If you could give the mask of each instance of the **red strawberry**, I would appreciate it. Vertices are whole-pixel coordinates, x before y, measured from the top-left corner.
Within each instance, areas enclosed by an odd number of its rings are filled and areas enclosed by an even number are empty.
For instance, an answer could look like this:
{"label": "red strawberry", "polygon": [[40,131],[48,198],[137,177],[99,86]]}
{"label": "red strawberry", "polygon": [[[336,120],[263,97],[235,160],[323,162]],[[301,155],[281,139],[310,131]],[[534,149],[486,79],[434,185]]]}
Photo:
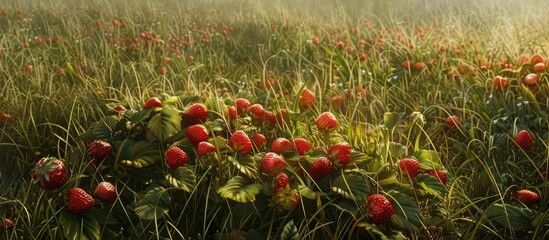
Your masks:
{"label": "red strawberry", "polygon": [[309,90],[305,88],[300,94],[299,105],[300,108],[305,109],[309,108],[313,106],[315,101],[315,95]]}
{"label": "red strawberry", "polygon": [[63,162],[60,160],[53,157],[48,157],[46,158],[42,158],[35,164],[32,175],[33,181],[37,183],[42,188],[48,190],[53,190],[61,188],[67,180],[67,171]]}
{"label": "red strawberry", "polygon": [[197,151],[197,155],[200,156],[204,156],[210,153],[212,153],[216,151],[216,149],[214,145],[208,142],[204,141],[198,144]]}
{"label": "red strawberry", "polygon": [[311,165],[309,171],[310,177],[311,175],[312,180],[317,181],[329,175],[331,171],[332,165],[332,163],[328,158],[324,157],[319,157],[315,159],[315,160]]}
{"label": "red strawberry", "polygon": [[271,125],[275,125],[277,122],[277,118],[273,112],[269,111],[266,111],[264,112],[265,118],[269,123]]}
{"label": "red strawberry", "polygon": [[286,188],[287,185],[289,185],[290,180],[287,174],[282,172],[280,173],[278,173],[274,178],[274,184],[273,189],[276,191],[281,188]]}
{"label": "red strawberry", "polygon": [[204,122],[207,120],[208,116],[208,110],[204,104],[200,103],[196,103],[190,106],[189,106],[184,116],[185,121],[186,121],[191,124],[195,124]]}
{"label": "red strawberry", "polygon": [[420,165],[418,161],[414,159],[408,158],[404,158],[399,161],[399,166],[404,175],[405,175],[410,178],[412,178],[416,177],[420,168]]}
{"label": "red strawberry", "polygon": [[0,230],[5,230],[13,228],[14,226],[13,222],[9,219],[7,218],[5,218],[0,220]]}
{"label": "red strawberry", "polygon": [[187,155],[183,150],[176,146],[169,147],[165,154],[165,160],[170,170],[174,170],[183,165],[187,163],[188,159]]}
{"label": "red strawberry", "polygon": [[295,148],[295,149],[300,156],[304,156],[306,153],[310,151],[311,147],[311,146],[310,142],[303,138],[297,138],[293,140],[293,144]]}
{"label": "red strawberry", "polygon": [[288,139],[284,138],[278,138],[274,140],[271,145],[271,151],[278,154],[283,154],[288,152],[292,150],[293,149],[293,145]]}
{"label": "red strawberry", "polygon": [[438,179],[444,185],[446,184],[447,180],[447,175],[446,171],[442,170],[435,169],[431,170],[428,170],[427,173],[432,176],[433,176]]}
{"label": "red strawberry", "polygon": [[249,107],[250,112],[254,115],[252,116],[254,116],[261,119],[262,118],[264,117],[264,109],[262,105],[260,104],[254,104]]}
{"label": "red strawberry", "polygon": [[379,194],[373,194],[367,198],[367,205],[369,212],[369,218],[370,222],[377,225],[382,224],[389,221],[394,213],[394,208],[390,201],[384,196]]}
{"label": "red strawberry", "polygon": [[265,155],[260,163],[261,167],[261,169],[265,174],[270,175],[271,175],[286,168],[286,163],[281,156],[275,153],[271,152],[270,152]]}
{"label": "red strawberry", "polygon": [[94,196],[102,202],[106,204],[109,204],[114,203],[117,197],[117,191],[115,187],[112,183],[108,182],[102,182],[97,185],[97,186],[94,192]]}
{"label": "red strawberry", "polygon": [[243,114],[247,111],[251,104],[250,103],[247,99],[241,98],[239,98],[235,100],[235,102],[236,110],[238,115],[242,115]]}
{"label": "red strawberry", "polygon": [[162,107],[162,102],[159,98],[155,97],[151,97],[153,98],[149,98],[144,104],[143,108],[146,109],[160,107]]}
{"label": "red strawberry", "polygon": [[337,128],[338,124],[337,120],[334,115],[330,112],[323,112],[316,120],[316,125],[319,130],[324,131],[329,131],[334,130]]}
{"label": "red strawberry", "polygon": [[515,141],[520,148],[526,151],[532,148],[534,143],[532,136],[527,130],[520,130],[515,136]]}
{"label": "red strawberry", "polygon": [[453,127],[460,127],[461,125],[460,119],[459,117],[455,115],[450,115],[452,116],[447,117],[445,121],[448,126]]}
{"label": "red strawberry", "polygon": [[280,125],[284,125],[286,122],[286,124],[290,122],[290,119],[288,114],[288,110],[286,109],[281,109],[276,116],[276,123]]}
{"label": "red strawberry", "polygon": [[127,111],[125,107],[121,105],[117,105],[113,107],[113,110],[119,113],[123,113]]}
{"label": "red strawberry", "polygon": [[237,119],[237,117],[238,117],[236,108],[233,106],[228,106],[227,109],[227,117],[229,121]]}
{"label": "red strawberry", "polygon": [[88,211],[92,208],[94,207],[95,203],[94,199],[87,193],[84,190],[80,188],[73,188],[69,190],[68,195],[68,209],[70,213],[77,214],[84,213]]}
{"label": "red strawberry", "polygon": [[342,166],[345,166],[350,162],[351,148],[348,142],[342,142],[336,144],[332,146],[328,149],[328,155],[330,155],[336,164],[338,164]]}
{"label": "red strawberry", "polygon": [[189,126],[186,130],[186,136],[193,145],[196,146],[201,142],[203,141],[207,141],[209,137],[207,130],[202,124],[194,124],[196,125]]}
{"label": "red strawberry", "polygon": [[240,130],[236,130],[232,135],[228,141],[228,145],[233,149],[241,154],[250,154],[252,149],[252,145],[251,141],[245,132],[244,132]]}
{"label": "red strawberry", "polygon": [[540,200],[540,196],[536,193],[532,191],[528,190],[520,190],[515,193],[515,197],[521,202],[528,206],[530,206],[536,203]]}
{"label": "red strawberry", "polygon": [[263,134],[259,133],[257,133],[252,136],[251,140],[254,146],[258,149],[262,149],[264,146],[266,142],[266,138]]}
{"label": "red strawberry", "polygon": [[90,155],[95,164],[99,164],[103,162],[108,155],[112,150],[112,148],[111,144],[105,141],[101,140],[94,140],[88,147],[88,152]]}

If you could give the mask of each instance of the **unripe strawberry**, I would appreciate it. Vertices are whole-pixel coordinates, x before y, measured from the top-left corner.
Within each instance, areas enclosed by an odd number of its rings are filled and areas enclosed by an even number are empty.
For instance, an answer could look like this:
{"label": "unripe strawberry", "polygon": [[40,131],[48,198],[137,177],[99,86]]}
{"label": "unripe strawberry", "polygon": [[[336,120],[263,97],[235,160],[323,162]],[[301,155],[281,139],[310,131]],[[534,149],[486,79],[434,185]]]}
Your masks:
{"label": "unripe strawberry", "polygon": [[174,170],[183,165],[187,163],[188,159],[187,155],[183,150],[176,146],[169,147],[165,154],[165,160],[170,170]]}
{"label": "unripe strawberry", "polygon": [[394,214],[394,208],[390,201],[384,196],[379,194],[373,194],[367,198],[367,205],[369,212],[369,221],[374,224],[379,225],[388,222]]}
{"label": "unripe strawberry", "polygon": [[280,188],[275,191],[274,192],[272,196],[274,203],[278,210],[285,211],[291,210],[292,209],[296,207],[299,202],[300,198],[299,194],[296,189],[291,189],[290,187],[286,187],[284,188]]}
{"label": "unripe strawberry", "polygon": [[87,212],[94,207],[95,203],[94,199],[87,193],[82,189],[80,188],[73,188],[69,190],[68,195],[68,211],[74,214],[79,214]]}
{"label": "unripe strawberry", "polygon": [[334,115],[330,112],[323,112],[316,120],[316,124],[317,128],[321,131],[329,131],[334,130],[338,127],[338,123],[337,120]]}
{"label": "unripe strawberry", "polygon": [[112,183],[108,182],[102,182],[97,185],[97,186],[94,192],[94,196],[102,202],[106,204],[109,204],[114,203],[117,197],[117,192],[115,187]]}
{"label": "unripe strawberry", "polygon": [[531,134],[526,130],[521,130],[514,136],[515,141],[520,148],[526,151],[532,148],[534,144],[534,141]]}

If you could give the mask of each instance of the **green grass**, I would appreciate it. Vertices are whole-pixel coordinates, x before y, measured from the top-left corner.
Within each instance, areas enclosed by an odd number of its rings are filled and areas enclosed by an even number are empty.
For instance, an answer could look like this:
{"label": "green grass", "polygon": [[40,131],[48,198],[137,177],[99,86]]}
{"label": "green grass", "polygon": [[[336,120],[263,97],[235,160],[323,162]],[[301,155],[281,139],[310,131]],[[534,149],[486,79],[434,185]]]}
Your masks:
{"label": "green grass", "polygon": [[[301,239],[344,239],[394,237],[445,239],[500,239],[519,238],[543,239],[549,236],[548,195],[548,73],[544,71],[538,84],[529,89],[522,84],[523,77],[534,71],[530,64],[518,65],[517,58],[537,54],[547,59],[549,24],[544,20],[548,3],[540,0],[516,1],[321,1],[141,1],[75,1],[68,3],[53,0],[46,2],[24,1],[0,1],[0,112],[14,118],[0,124],[0,215],[13,220],[16,228],[0,234],[9,239],[60,239],[74,233],[63,223],[77,219],[98,227],[93,232],[112,239],[137,238],[210,239],[238,235],[263,238],[279,238],[292,228]],[[205,123],[218,150],[215,156],[201,162],[181,131],[179,139],[151,143],[161,154],[171,144],[183,146],[192,158],[187,169],[197,176],[191,190],[183,191],[164,182],[164,174],[170,174],[160,161],[154,163],[155,170],[133,169],[114,163],[105,169],[91,169],[86,149],[91,139],[82,137],[97,121],[116,114],[111,108],[117,104],[139,112],[147,98],[156,96],[166,100],[175,95],[179,100],[169,105],[182,112],[193,102],[204,102],[210,111],[209,121]],[[277,137],[308,139],[313,146],[326,150],[334,143],[346,141],[353,146],[355,166],[343,168],[335,167],[328,180],[315,182],[297,172],[308,168],[314,158],[326,153],[312,152],[301,164],[286,171],[293,179],[292,190],[305,185],[316,195],[301,190],[298,207],[281,212],[272,206],[271,177],[264,175],[255,180],[241,170],[259,171],[257,162]],[[384,193],[396,207],[408,200],[418,205],[403,210],[421,211],[422,219],[394,222],[379,226],[369,224],[363,200],[350,200],[334,190],[343,175],[366,182],[364,193]],[[98,205],[91,215],[74,216],[66,211],[66,193],[69,188],[81,187],[92,193],[96,184],[105,180],[117,183],[120,199],[113,205]],[[32,182],[31,171],[36,161],[47,155],[66,160],[70,180],[60,191],[43,191]],[[290,120],[282,124],[256,125],[248,117],[230,122],[225,111],[239,97],[261,105],[276,114],[287,109]],[[400,174],[397,162],[404,157],[413,157],[431,164],[448,171],[449,182],[444,187],[426,176],[411,184]],[[238,129],[267,135],[267,148],[247,159],[224,146],[231,132]],[[263,190],[253,203],[241,203],[221,197],[217,191],[231,179],[243,175],[248,183],[259,183]],[[155,187],[162,187],[156,195],[169,197],[166,214],[152,220],[133,211]],[[334,112],[340,124],[336,132],[328,134],[320,133],[314,125],[315,118],[324,111]],[[519,189],[531,189],[542,197],[535,206],[527,207],[511,196]],[[514,135],[524,128],[534,135],[534,148],[524,151],[514,142]],[[315,105],[307,110],[299,108],[299,94],[305,87],[316,95]],[[495,75],[510,78],[510,86],[502,90],[491,83]],[[461,128],[451,128],[444,122],[450,114],[461,118]],[[404,69],[401,64],[407,60],[424,65],[422,70]],[[505,59],[515,66],[510,70],[500,65]],[[134,176],[151,177],[149,182],[141,182]],[[413,122],[417,112],[425,121]],[[393,126],[384,116],[395,116]],[[348,186],[341,191],[363,191]],[[313,36],[320,39],[320,45],[312,44]],[[116,27],[114,20],[125,25]],[[366,61],[358,61],[361,53]],[[107,218],[118,222],[101,221]]]}

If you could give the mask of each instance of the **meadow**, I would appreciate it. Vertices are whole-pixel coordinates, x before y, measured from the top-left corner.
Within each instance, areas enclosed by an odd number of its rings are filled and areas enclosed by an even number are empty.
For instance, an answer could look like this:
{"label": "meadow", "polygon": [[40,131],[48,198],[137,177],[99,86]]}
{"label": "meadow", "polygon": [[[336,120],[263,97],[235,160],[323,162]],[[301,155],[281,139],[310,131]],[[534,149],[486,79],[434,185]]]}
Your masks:
{"label": "meadow", "polygon": [[179,1],[173,0],[151,1],[64,1],[0,1],[0,239],[549,239],[549,116],[549,23],[546,19],[549,2],[540,0],[510,1],[393,0],[355,1],[282,1]]}

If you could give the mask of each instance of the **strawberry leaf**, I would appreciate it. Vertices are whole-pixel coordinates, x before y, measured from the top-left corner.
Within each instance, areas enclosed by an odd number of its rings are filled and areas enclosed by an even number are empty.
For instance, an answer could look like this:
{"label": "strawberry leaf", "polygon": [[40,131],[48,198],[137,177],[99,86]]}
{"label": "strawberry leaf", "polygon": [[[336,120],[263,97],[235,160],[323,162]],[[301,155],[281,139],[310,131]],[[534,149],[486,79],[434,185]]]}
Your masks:
{"label": "strawberry leaf", "polygon": [[164,188],[160,187],[156,187],[147,192],[136,204],[136,206],[134,210],[136,215],[141,219],[146,220],[153,220],[161,218],[166,214],[167,214],[171,203],[171,198],[168,192]]}
{"label": "strawberry leaf", "polygon": [[407,196],[399,192],[395,191],[389,191],[387,194],[391,196],[389,199],[393,205],[395,210],[393,217],[391,218],[391,222],[403,229],[409,232],[414,232],[418,230],[418,228],[422,226],[423,222],[423,218],[420,210],[415,201],[414,201]]}
{"label": "strawberry leaf", "polygon": [[360,177],[356,175],[339,175],[334,181],[332,185],[332,191],[342,196],[343,198],[356,201],[364,199],[365,195],[369,193],[370,189],[365,180]]}
{"label": "strawberry leaf", "polygon": [[129,121],[134,125],[138,124],[144,121],[149,117],[151,112],[153,112],[153,109],[146,109],[138,111],[131,110],[126,113],[129,115]]}
{"label": "strawberry leaf", "polygon": [[113,148],[117,149],[117,158],[122,165],[135,168],[140,168],[149,166],[153,164],[161,159],[161,154],[157,147],[153,144],[147,141],[135,141],[130,139],[126,139],[120,142],[114,142]]}
{"label": "strawberry leaf", "polygon": [[353,165],[354,164],[359,165],[363,163],[368,162],[373,158],[365,153],[356,151],[352,151],[351,153],[349,165]]}
{"label": "strawberry leaf", "polygon": [[196,186],[196,176],[194,170],[190,168],[187,166],[183,166],[176,169],[176,170],[165,176],[166,180],[170,185],[174,187],[179,188],[187,192],[191,192]]}
{"label": "strawberry leaf", "polygon": [[306,186],[301,184],[299,185],[298,186],[300,196],[313,200],[315,200],[319,197],[318,196],[313,190]]}
{"label": "strawberry leaf", "polygon": [[172,136],[176,134],[181,131],[181,119],[178,112],[175,108],[169,107],[164,107],[159,113],[154,115],[150,120],[147,125],[150,132],[157,139],[161,142],[164,142]]}
{"label": "strawberry leaf", "polygon": [[101,239],[101,227],[97,219],[91,212],[84,214],[79,215],[75,215],[71,213],[66,210],[62,210],[59,217],[59,224],[63,229],[63,235],[68,239],[75,239],[86,240]]}
{"label": "strawberry leaf", "polygon": [[260,183],[253,183],[245,186],[246,181],[243,177],[239,176],[235,176],[227,182],[227,184],[216,191],[224,198],[227,198],[235,201],[243,203],[250,202],[255,202],[255,196],[260,193],[263,187]]}
{"label": "strawberry leaf", "polygon": [[228,158],[229,162],[230,162],[242,173],[248,177],[252,179],[259,179],[259,172],[258,167],[255,160],[254,160],[253,156],[247,155],[240,155],[238,159],[234,157],[230,156]]}
{"label": "strawberry leaf", "polygon": [[290,220],[285,226],[281,235],[281,240],[294,240],[298,239],[299,235],[297,226],[294,224],[293,220]]}
{"label": "strawberry leaf", "polygon": [[485,213],[488,218],[499,225],[514,231],[520,231],[532,228],[531,221],[534,215],[530,209],[526,208],[521,208],[507,204],[493,204],[485,210]]}
{"label": "strawberry leaf", "polygon": [[446,192],[447,191],[445,187],[440,181],[439,179],[428,174],[421,174],[415,179],[417,179],[417,183],[428,193],[440,199],[443,199]]}
{"label": "strawberry leaf", "polygon": [[96,122],[82,135],[86,140],[91,141],[99,139],[112,139],[112,133],[115,128],[116,128],[118,121],[118,119],[114,116],[107,116]]}

